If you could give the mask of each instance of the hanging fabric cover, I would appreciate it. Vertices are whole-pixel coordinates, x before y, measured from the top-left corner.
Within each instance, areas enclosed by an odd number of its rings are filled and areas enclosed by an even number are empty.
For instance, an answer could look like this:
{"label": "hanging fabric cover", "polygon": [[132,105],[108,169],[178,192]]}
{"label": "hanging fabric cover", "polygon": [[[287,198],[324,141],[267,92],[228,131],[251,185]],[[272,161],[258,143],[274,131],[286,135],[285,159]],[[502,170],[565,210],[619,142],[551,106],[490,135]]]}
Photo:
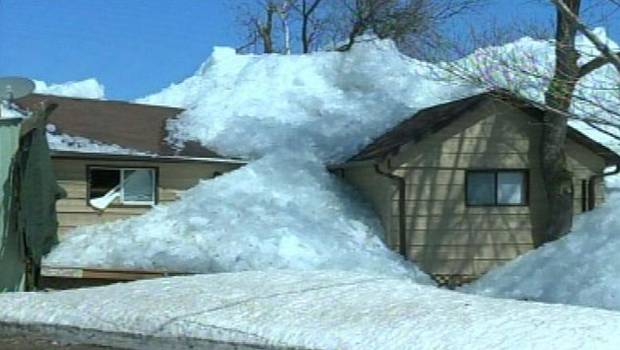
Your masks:
{"label": "hanging fabric cover", "polygon": [[17,219],[15,172],[16,158],[19,147],[21,119],[0,119],[0,293],[11,291],[20,291],[25,289],[25,275],[26,265],[23,235],[18,234],[18,217]]}

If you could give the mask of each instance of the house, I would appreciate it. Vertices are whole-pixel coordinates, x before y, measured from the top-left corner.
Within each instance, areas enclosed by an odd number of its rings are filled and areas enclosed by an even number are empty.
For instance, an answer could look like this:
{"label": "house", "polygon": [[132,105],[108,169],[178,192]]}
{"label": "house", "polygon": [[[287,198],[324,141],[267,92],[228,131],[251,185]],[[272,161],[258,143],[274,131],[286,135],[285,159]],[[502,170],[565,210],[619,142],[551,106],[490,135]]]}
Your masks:
{"label": "house", "polygon": [[43,104],[57,104],[57,109],[49,120],[48,129],[52,130],[51,144],[53,167],[60,186],[65,190],[67,195],[57,203],[60,241],[70,230],[83,225],[96,224],[130,217],[144,213],[157,204],[173,201],[184,191],[196,185],[202,179],[214,177],[244,165],[246,161],[223,157],[195,143],[187,143],[183,149],[176,149],[167,142],[166,122],[182,113],[181,109],[114,101],[98,100],[33,94],[18,100],[18,104],[24,109],[31,109]]}
{"label": "house", "polygon": [[25,118],[21,116],[4,117],[0,118],[0,293],[29,290],[35,287],[39,272],[42,256],[48,253],[57,240],[57,224],[55,208],[55,202],[62,194],[55,181],[45,134],[45,120],[54,108],[52,104],[44,110],[37,110],[32,116]]}
{"label": "house", "polygon": [[[416,263],[441,283],[458,284],[473,280],[493,267],[517,257],[541,244],[547,205],[539,162],[542,111],[532,104],[499,92],[490,92],[422,110],[384,134],[343,164],[333,167],[334,171],[360,190],[377,211],[385,228],[387,244]],[[575,214],[590,210],[604,200],[603,181],[605,167],[620,165],[620,156],[573,128],[569,128],[567,146],[568,163],[573,175]]]}
{"label": "house", "polygon": [[[441,283],[453,285],[473,280],[495,266],[515,258],[541,244],[547,205],[539,162],[542,110],[533,104],[500,92],[489,92],[422,110],[376,139],[346,162],[329,168],[356,188],[373,206],[385,227],[387,245],[412,260]],[[49,121],[56,137],[65,141],[53,143],[52,162],[59,182],[68,195],[57,203],[61,239],[73,228],[142,214],[154,205],[175,200],[180,193],[205,179],[239,168],[245,164],[243,160],[227,158],[191,142],[179,151],[167,143],[166,123],[181,113],[180,109],[130,103],[37,95],[32,95],[18,101],[24,107],[35,107],[43,102],[57,104],[58,108]],[[603,178],[606,167],[620,165],[620,156],[573,128],[569,128],[567,145],[568,163],[574,176],[575,214],[590,210],[604,201]],[[135,279],[155,276],[149,272],[133,272],[115,278]],[[96,140],[99,144],[76,149],[70,142],[79,142]],[[96,276],[98,271],[82,269],[79,276]]]}

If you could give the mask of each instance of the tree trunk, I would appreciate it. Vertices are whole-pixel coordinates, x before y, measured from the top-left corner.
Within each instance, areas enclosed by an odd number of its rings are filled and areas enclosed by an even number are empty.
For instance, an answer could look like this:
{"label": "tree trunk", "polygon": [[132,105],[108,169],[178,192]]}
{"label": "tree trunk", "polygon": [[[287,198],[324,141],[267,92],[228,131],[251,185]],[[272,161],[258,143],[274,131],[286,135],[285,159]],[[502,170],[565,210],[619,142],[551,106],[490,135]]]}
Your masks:
{"label": "tree trunk", "polygon": [[[579,68],[577,63],[579,55],[575,47],[575,40],[577,29],[576,22],[558,10],[556,15],[558,16],[556,33],[556,65],[553,78],[545,94],[545,103],[549,110],[545,111],[541,147],[541,165],[548,203],[548,213],[544,241],[550,241],[556,239],[569,232],[572,226],[573,210],[573,194],[572,175],[568,168],[565,150],[567,127],[567,113],[570,108],[572,96],[579,77]],[[574,14],[579,14],[580,0],[564,1]]]}

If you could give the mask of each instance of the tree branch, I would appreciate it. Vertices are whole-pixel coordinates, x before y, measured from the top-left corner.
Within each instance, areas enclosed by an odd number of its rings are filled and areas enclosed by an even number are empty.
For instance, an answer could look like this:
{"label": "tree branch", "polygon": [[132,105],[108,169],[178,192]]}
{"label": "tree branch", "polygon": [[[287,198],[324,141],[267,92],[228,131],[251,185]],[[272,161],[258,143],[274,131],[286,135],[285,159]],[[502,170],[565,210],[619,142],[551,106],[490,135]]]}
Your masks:
{"label": "tree branch", "polygon": [[602,57],[606,58],[608,62],[614,65],[616,69],[620,72],[620,57],[616,54],[612,52],[608,45],[607,45],[600,40],[597,35],[587,28],[587,27],[568,7],[563,0],[550,0],[562,13],[573,21],[579,31],[585,35],[594,45],[601,53]]}

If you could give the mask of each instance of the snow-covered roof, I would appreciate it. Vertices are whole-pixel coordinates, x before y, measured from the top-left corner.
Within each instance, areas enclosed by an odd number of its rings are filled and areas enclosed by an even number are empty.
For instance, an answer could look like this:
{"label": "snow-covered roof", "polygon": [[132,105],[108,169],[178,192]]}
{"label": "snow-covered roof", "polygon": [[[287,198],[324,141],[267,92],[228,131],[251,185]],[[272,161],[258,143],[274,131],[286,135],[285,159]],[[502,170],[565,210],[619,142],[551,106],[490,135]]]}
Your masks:
{"label": "snow-covered roof", "polygon": [[48,129],[50,147],[57,152],[73,152],[100,153],[112,155],[147,155],[152,157],[185,157],[215,159],[225,158],[216,153],[195,143],[188,143],[181,149],[177,149],[166,142],[167,134],[165,128],[168,121],[181,113],[182,109],[125,102],[38,94],[32,94],[16,101],[21,107],[29,109],[37,108],[43,103],[53,103],[59,106],[50,117]]}
{"label": "snow-covered roof", "polygon": [[[400,146],[412,142],[419,142],[429,135],[441,129],[467,112],[475,108],[482,102],[490,99],[502,101],[522,110],[536,118],[541,118],[545,108],[539,104],[514,94],[508,91],[494,90],[420,110],[412,116],[377,138],[348,161],[362,161],[382,158],[398,150]],[[581,132],[570,124],[566,135],[571,139],[581,144],[603,158],[608,165],[620,164],[620,155],[609,148]]]}

